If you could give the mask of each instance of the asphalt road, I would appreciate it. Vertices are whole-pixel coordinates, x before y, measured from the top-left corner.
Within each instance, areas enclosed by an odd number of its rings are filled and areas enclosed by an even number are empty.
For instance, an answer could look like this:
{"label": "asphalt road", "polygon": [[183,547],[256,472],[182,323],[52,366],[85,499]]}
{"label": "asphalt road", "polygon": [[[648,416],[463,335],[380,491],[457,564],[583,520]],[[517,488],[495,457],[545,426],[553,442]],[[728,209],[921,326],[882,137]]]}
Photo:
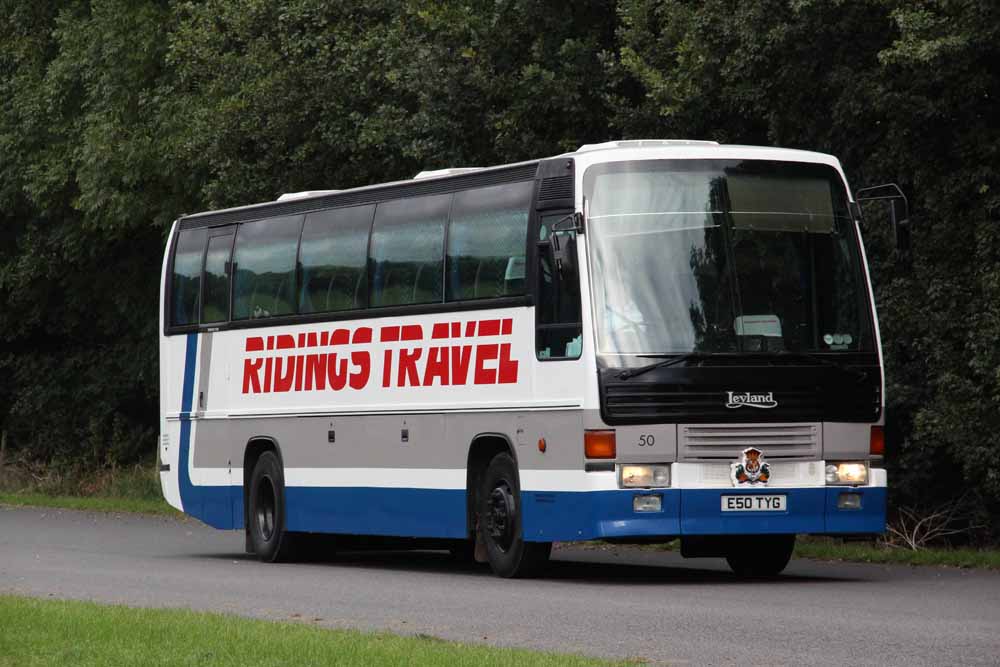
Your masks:
{"label": "asphalt road", "polygon": [[214,610],[270,619],[295,619],[327,626],[386,630],[407,634],[420,633],[455,640],[615,657],[638,657],[669,664],[951,665],[956,664],[1000,664],[1000,572],[796,561],[775,581],[749,583],[734,578],[720,560],[683,560],[676,554],[630,550],[559,549],[545,578],[523,581],[499,580],[480,568],[455,565],[443,552],[344,553],[308,563],[265,566],[242,553],[242,533],[216,531],[191,520],[0,507],[0,592],[148,606]]}

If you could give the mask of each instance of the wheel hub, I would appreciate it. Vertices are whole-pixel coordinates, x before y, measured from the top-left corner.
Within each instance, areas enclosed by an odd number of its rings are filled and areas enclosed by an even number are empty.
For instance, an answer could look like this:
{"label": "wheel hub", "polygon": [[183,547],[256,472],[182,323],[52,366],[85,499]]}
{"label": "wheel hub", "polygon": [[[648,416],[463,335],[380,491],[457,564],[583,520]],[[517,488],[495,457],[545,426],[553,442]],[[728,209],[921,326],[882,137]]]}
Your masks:
{"label": "wheel hub", "polygon": [[492,541],[503,551],[509,549],[513,541],[514,534],[512,518],[515,514],[514,498],[507,483],[500,483],[491,493],[489,500],[489,511],[487,517],[487,528]]}
{"label": "wheel hub", "polygon": [[266,541],[270,541],[274,533],[275,527],[275,497],[273,485],[269,477],[264,477],[261,481],[258,487],[255,516],[258,530],[262,538]]}

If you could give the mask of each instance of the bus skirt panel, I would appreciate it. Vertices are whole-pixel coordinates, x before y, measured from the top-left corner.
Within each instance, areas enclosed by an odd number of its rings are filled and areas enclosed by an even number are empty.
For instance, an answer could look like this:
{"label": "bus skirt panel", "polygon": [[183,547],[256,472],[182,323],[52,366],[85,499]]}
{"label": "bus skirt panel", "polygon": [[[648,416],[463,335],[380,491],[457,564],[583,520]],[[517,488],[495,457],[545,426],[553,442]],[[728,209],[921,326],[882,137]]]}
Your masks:
{"label": "bus skirt panel", "polygon": [[[822,487],[755,490],[713,489],[652,489],[581,492],[523,492],[524,513],[523,530],[526,539],[532,541],[563,541],[618,538],[676,537],[686,535],[769,534],[881,534],[885,529],[886,487]],[[785,495],[785,509],[778,511],[722,511],[723,496],[740,495]],[[844,494],[857,495],[852,500],[861,504],[858,508],[846,509],[838,506]],[[658,498],[659,510],[649,511],[657,503],[651,498]]]}

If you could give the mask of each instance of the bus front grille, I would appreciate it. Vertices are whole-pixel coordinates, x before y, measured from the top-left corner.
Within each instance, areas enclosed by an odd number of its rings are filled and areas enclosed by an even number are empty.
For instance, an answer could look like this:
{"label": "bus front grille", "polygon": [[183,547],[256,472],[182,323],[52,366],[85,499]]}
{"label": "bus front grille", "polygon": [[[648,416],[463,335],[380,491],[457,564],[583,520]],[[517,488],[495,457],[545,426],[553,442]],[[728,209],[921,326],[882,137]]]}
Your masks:
{"label": "bus front grille", "polygon": [[819,423],[800,424],[766,424],[678,425],[678,452],[680,461],[703,461],[736,460],[745,448],[756,447],[763,451],[768,460],[817,460],[821,458],[822,446],[821,437],[822,429]]}

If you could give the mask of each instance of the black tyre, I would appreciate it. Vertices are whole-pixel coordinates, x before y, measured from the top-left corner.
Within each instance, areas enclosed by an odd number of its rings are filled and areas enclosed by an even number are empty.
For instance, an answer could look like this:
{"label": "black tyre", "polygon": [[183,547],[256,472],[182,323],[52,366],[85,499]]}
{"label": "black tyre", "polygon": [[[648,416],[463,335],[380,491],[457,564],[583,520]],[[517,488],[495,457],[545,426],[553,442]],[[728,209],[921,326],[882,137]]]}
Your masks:
{"label": "black tyre", "polygon": [[278,562],[290,560],[293,554],[293,546],[295,535],[285,530],[286,519],[282,465],[275,453],[268,451],[262,454],[254,467],[250,482],[247,526],[249,541],[258,558],[265,562]]}
{"label": "black tyre", "polygon": [[733,572],[742,577],[755,578],[775,576],[784,570],[790,560],[795,545],[795,535],[770,535],[766,536],[748,536],[734,539],[726,559]]}
{"label": "black tyre", "polygon": [[478,527],[481,539],[485,543],[488,561],[494,573],[505,578],[530,576],[540,571],[548,561],[552,546],[550,542],[528,542],[523,540],[520,491],[516,465],[508,454],[498,454],[491,461],[482,480],[477,500],[478,508]]}

